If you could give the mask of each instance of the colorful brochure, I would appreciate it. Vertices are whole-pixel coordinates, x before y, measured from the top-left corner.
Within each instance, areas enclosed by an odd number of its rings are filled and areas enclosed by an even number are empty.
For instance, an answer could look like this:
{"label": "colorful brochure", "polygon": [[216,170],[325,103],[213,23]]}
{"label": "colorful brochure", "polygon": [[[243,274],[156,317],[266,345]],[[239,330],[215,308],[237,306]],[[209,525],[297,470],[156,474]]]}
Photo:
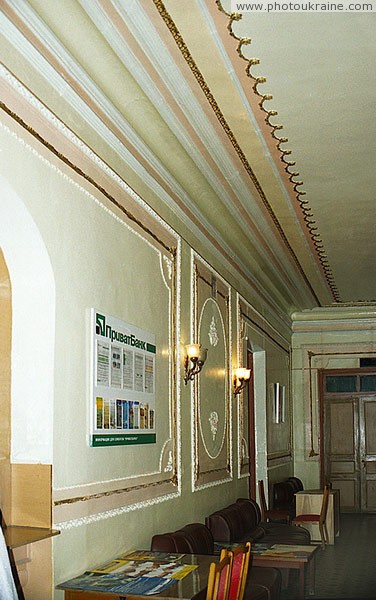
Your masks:
{"label": "colorful brochure", "polygon": [[182,579],[194,570],[198,568],[197,565],[184,564],[179,561],[185,554],[173,554],[161,552],[136,551],[128,552],[96,569],[92,570],[59,585],[60,589],[77,589],[95,591],[112,592],[137,595],[145,595],[158,594],[178,580]]}
{"label": "colorful brochure", "polygon": [[89,572],[57,586],[62,589],[76,589],[103,592],[112,592],[125,594],[144,595],[158,594],[175,582],[173,579],[162,578],[144,577],[133,578],[109,574],[105,575],[91,572]]}

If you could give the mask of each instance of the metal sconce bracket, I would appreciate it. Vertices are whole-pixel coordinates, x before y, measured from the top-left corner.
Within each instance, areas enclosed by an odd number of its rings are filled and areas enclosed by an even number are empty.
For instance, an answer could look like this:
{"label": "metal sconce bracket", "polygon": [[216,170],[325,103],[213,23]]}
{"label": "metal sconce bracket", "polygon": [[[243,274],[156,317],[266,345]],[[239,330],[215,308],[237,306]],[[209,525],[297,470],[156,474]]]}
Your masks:
{"label": "metal sconce bracket", "polygon": [[234,395],[239,395],[241,392],[246,386],[250,378],[251,374],[251,369],[239,368],[235,370],[234,375],[233,385],[234,389]]}
{"label": "metal sconce bracket", "polygon": [[206,360],[208,351],[206,348],[202,348],[200,344],[190,344],[186,346],[186,355],[184,361],[185,374],[184,379],[185,385],[189,381],[194,379],[195,376],[201,371],[204,364]]}

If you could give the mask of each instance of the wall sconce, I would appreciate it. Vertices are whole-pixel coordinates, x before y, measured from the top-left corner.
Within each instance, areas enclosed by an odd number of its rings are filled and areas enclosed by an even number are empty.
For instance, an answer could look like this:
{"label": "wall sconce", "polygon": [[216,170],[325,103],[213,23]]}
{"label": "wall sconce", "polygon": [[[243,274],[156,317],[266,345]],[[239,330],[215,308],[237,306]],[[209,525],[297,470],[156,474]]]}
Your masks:
{"label": "wall sconce", "polygon": [[202,348],[200,344],[190,344],[186,346],[186,354],[184,362],[185,370],[184,382],[187,384],[189,380],[193,380],[196,375],[200,372],[207,358],[207,354],[208,350],[206,348]]}
{"label": "wall sconce", "polygon": [[237,368],[234,372],[234,379],[233,383],[234,389],[234,395],[238,395],[245,388],[246,384],[249,380],[251,375],[251,371],[250,369],[242,368]]}

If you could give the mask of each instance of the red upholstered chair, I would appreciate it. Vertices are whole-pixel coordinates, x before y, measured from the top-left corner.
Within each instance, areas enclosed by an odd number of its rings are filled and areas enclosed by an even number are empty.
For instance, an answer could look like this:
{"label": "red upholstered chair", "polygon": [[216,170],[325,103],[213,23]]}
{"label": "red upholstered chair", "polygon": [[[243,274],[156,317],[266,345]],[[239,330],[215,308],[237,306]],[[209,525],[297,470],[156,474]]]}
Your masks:
{"label": "red upholstered chair", "polygon": [[243,600],[246,585],[251,553],[251,542],[247,542],[243,545],[237,546],[230,551],[225,549],[222,549],[220,557],[221,559],[228,555],[232,555],[232,567],[230,581],[229,600]]}
{"label": "red upholstered chair", "polygon": [[263,480],[259,480],[258,485],[260,504],[262,514],[262,518],[265,522],[272,521],[285,521],[286,523],[290,523],[291,517],[291,510],[288,509],[270,508],[267,507]]}
{"label": "red upholstered chair", "polygon": [[214,562],[210,564],[207,589],[206,600],[229,600],[230,581],[232,568],[232,554],[229,553],[217,562]]}
{"label": "red upholstered chair", "polygon": [[308,523],[318,523],[320,532],[322,547],[324,550],[327,543],[329,543],[329,538],[327,529],[326,520],[331,485],[327,484],[324,488],[323,497],[320,514],[303,514],[297,515],[292,521],[292,525],[303,526]]}

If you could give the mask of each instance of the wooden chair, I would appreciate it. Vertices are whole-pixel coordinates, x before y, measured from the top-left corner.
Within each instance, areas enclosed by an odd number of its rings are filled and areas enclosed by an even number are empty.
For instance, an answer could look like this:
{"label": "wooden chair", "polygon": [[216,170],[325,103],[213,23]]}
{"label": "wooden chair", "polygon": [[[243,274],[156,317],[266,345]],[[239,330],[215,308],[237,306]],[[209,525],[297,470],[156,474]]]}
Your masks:
{"label": "wooden chair", "polygon": [[331,484],[326,484],[324,488],[323,497],[320,513],[318,514],[302,514],[298,515],[292,520],[292,524],[297,526],[304,525],[308,523],[318,523],[319,527],[322,545],[322,548],[325,549],[325,545],[329,543],[329,539],[326,522],[329,498],[331,488]]}
{"label": "wooden chair", "polygon": [[218,563],[214,562],[210,564],[207,589],[206,600],[229,600],[230,581],[232,568],[232,554],[229,553],[222,558],[221,557]]}
{"label": "wooden chair", "polygon": [[224,558],[227,555],[232,555],[232,567],[230,579],[229,600],[243,600],[247,579],[251,554],[251,542],[247,542],[243,545],[238,545],[230,551],[222,548],[220,559]]}
{"label": "wooden chair", "polygon": [[262,516],[263,521],[267,522],[270,521],[285,521],[286,523],[290,523],[291,517],[291,510],[287,509],[277,508],[268,508],[266,501],[264,486],[263,480],[259,480],[258,483],[259,497]]}

